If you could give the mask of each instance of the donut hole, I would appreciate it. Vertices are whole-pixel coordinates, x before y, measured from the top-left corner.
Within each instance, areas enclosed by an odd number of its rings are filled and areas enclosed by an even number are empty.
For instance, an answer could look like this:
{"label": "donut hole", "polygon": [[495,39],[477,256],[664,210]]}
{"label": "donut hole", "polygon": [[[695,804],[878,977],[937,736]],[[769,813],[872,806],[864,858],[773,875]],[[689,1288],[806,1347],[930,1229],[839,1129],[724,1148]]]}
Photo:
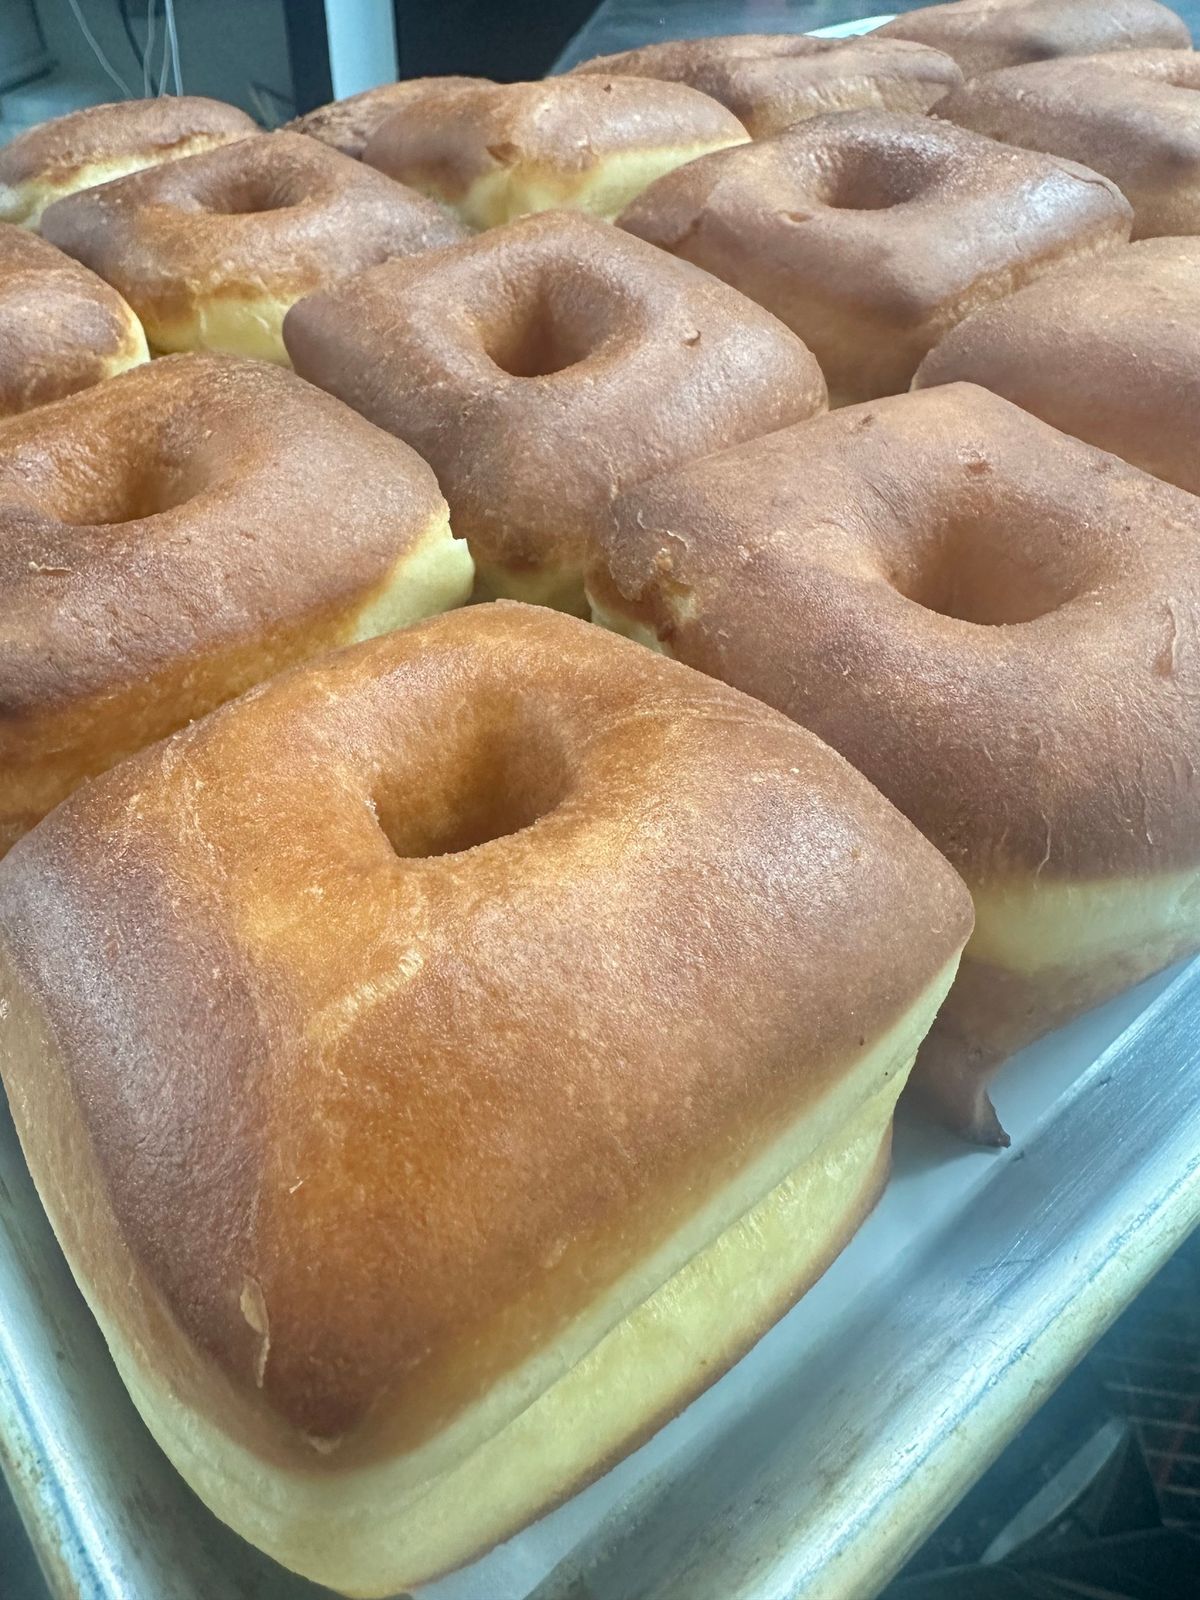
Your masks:
{"label": "donut hole", "polygon": [[828,209],[855,211],[873,211],[891,209],[913,201],[926,191],[936,177],[937,163],[928,152],[906,148],[856,144],[839,152],[825,174],[825,184],[820,196],[821,203]]}
{"label": "donut hole", "polygon": [[488,358],[507,375],[520,378],[547,377],[578,365],[593,355],[610,330],[608,317],[587,314],[595,309],[575,299],[572,305],[564,304],[564,294],[553,285],[533,285],[508,311],[506,316],[481,329],[483,346]]}
{"label": "donut hole", "polygon": [[290,209],[296,204],[296,196],[274,179],[274,175],[262,173],[248,173],[231,182],[224,174],[221,181],[201,188],[193,194],[192,199],[197,208],[213,215],[254,215]]}
{"label": "donut hole", "polygon": [[405,782],[385,782],[372,798],[378,824],[395,854],[402,859],[425,859],[457,855],[527,831],[558,808],[571,787],[562,749],[537,740],[530,730],[508,728],[483,730],[443,752],[436,771],[420,773],[410,769]]}
{"label": "donut hole", "polygon": [[102,479],[91,476],[76,481],[66,480],[61,482],[51,504],[52,511],[63,523],[76,526],[114,526],[137,521],[162,514],[187,503],[195,497],[197,487],[182,473],[155,462],[130,464],[129,471]]}
{"label": "donut hole", "polygon": [[1057,610],[1078,592],[1077,574],[1062,569],[1052,558],[1034,564],[1025,553],[1016,551],[1005,541],[1003,528],[993,528],[973,520],[948,525],[922,554],[912,569],[892,575],[892,584],[904,597],[930,611],[955,620],[983,626],[1007,626],[1030,622]]}

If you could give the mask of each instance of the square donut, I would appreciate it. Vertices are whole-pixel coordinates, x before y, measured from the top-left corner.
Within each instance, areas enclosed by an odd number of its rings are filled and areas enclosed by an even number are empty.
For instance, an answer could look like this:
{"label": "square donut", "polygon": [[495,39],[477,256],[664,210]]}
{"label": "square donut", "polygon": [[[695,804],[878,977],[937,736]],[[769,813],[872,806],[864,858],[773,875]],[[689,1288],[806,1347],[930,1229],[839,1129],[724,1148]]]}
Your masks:
{"label": "square donut", "polygon": [[11,139],[0,148],[0,220],[36,230],[47,207],[59,199],[143,169],[196,154],[255,135],[260,130],[251,117],[233,105],[199,96],[173,94],[89,106],[37,124]]}
{"label": "square donut", "polygon": [[466,544],[453,536],[435,477],[413,452],[282,368],[224,356],[192,354],[147,362],[72,395],[3,420],[0,445],[0,855],[84,780],[295,662],[460,604],[469,596],[474,575]]}
{"label": "square donut", "polygon": [[920,42],[947,52],[957,60],[967,78],[1025,62],[1142,47],[1187,48],[1191,43],[1187,25],[1175,11],[1158,0],[951,0],[905,12],[878,30],[879,36]]}
{"label": "square donut", "polygon": [[314,139],[284,131],[256,135],[145,169],[55,201],[42,216],[42,235],[115,286],[139,316],[156,353],[206,350],[286,362],[279,328],[289,305],[322,285],[392,257],[446,245],[465,237],[467,230],[432,201]]}
{"label": "square donut", "polygon": [[658,176],[699,155],[748,140],[747,131],[735,115],[715,99],[682,83],[649,81],[639,77],[562,75],[528,83],[495,83],[480,79],[433,80],[429,91],[396,96],[392,113],[379,122],[364,144],[362,161],[443,204],[474,229],[490,228],[525,214],[556,208],[581,209],[611,221],[635,195]]}
{"label": "square donut", "polygon": [[0,419],[67,396],[150,359],[139,319],[116,291],[86,268],[28,230],[0,222]]}
{"label": "square donut", "polygon": [[778,712],[589,625],[548,609],[474,606],[289,672],[87,786],[0,863],[0,1066],[34,1180],[134,1401],[168,1457],[214,1512],[283,1564],[350,1596],[391,1596],[472,1558],[595,1477],[723,1372],[821,1274],[871,1208],[887,1173],[893,1106],[971,927],[970,897],[945,860],[850,765]]}
{"label": "square donut", "polygon": [[1014,1049],[1200,946],[1200,500],[1059,432],[1000,397],[968,384],[947,384],[838,411],[696,462],[630,491],[618,504],[605,563],[589,580],[597,617],[783,710],[846,756],[948,856],[974,894],[977,924],[955,984],[923,1050],[913,1081],[946,1122],[982,1142],[1007,1142],[985,1091],[986,1079]]}
{"label": "square donut", "polygon": [[1028,63],[971,80],[938,104],[935,115],[1005,142],[1078,161],[1114,180],[1134,209],[1133,238],[1200,234],[1200,58],[1194,50],[1120,50],[1090,57]]}
{"label": "square donut", "polygon": [[1195,494],[1200,494],[1200,237],[1160,237],[1131,244],[1047,277],[965,319],[923,360],[913,386],[925,388],[962,380],[988,388],[1058,428]]}
{"label": "square donut", "polygon": [[843,38],[820,38],[797,33],[750,34],[674,39],[584,61],[572,68],[572,75],[634,76],[684,83],[714,98],[734,113],[754,139],[766,137],[811,116],[868,107],[922,113],[963,81],[961,71],[948,54],[906,41],[881,39],[873,34]]}
{"label": "square donut", "polygon": [[779,320],[712,277],[579,212],[553,212],[521,220],[453,248],[385,265],[302,301],[287,315],[283,336],[295,370],[411,445],[432,465],[450,506],[456,532],[469,541],[484,597],[502,596],[584,610],[582,582],[590,533],[622,489],[673,464],[813,414],[825,406],[825,386],[811,352]]}
{"label": "square donut", "polygon": [[903,391],[926,351],[969,312],[1058,267],[1129,239],[1131,209],[1114,184],[1067,160],[1015,149],[930,118],[866,110],[810,119],[770,139],[705,157],[655,182],[622,215],[619,226],[724,279],[772,311],[807,342],[823,369],[834,405]]}

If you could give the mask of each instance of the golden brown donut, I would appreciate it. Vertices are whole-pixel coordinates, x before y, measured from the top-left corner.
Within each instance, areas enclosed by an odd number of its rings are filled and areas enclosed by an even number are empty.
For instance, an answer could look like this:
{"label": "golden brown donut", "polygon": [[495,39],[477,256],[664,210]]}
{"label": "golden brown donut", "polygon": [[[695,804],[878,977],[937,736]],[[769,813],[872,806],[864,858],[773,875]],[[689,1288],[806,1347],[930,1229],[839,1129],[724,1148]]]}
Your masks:
{"label": "golden brown donut", "polygon": [[284,337],[296,370],[413,446],[435,468],[457,530],[473,548],[481,596],[505,595],[582,611],[588,531],[621,488],[685,459],[810,415],[824,406],[824,384],[809,351],[775,319],[715,280],[590,217],[563,211],[525,219],[433,256],[393,262],[299,303],[285,319]]}
{"label": "golden brown donut", "polygon": [[214,350],[285,362],[280,326],[290,304],[319,286],[391,257],[432,249],[466,237],[466,230],[434,204],[323,144],[296,133],[264,134],[142,172],[58,202],[43,215],[42,234],[115,285],[136,310],[156,351]]}
{"label": "golden brown donut", "polygon": [[958,868],[975,897],[976,927],[959,978],[923,1050],[913,1080],[947,1123],[983,1142],[1007,1142],[986,1094],[986,1078],[1015,1048],[1200,946],[1200,501],[1058,432],[987,391],[957,383],[844,410],[699,461],[632,490],[618,502],[604,570],[590,578],[597,614],[781,709],[839,750],[890,798]]}
{"label": "golden brown donut", "polygon": [[663,42],[586,61],[573,68],[574,73],[644,77],[685,83],[727,106],[755,139],[768,136],[795,122],[823,113],[872,107],[920,114],[962,82],[962,72],[949,56],[921,45],[868,36],[831,39],[787,34],[741,34]]}
{"label": "golden brown donut", "polygon": [[970,897],[944,861],[846,762],[769,708],[570,617],[503,604],[461,611],[282,676],[77,793],[0,865],[0,1064],[29,1164],[61,1242],[137,1405],[165,1452],[214,1512],[285,1565],[354,1596],[387,1596],[470,1558],[594,1476],[718,1376],[824,1269],[870,1208],[886,1173],[892,1106],[971,927]]}
{"label": "golden brown donut", "polygon": [[0,220],[36,228],[46,207],[61,197],[144,168],[207,150],[257,132],[256,123],[237,107],[195,96],[172,96],[99,105],[76,111],[36,126],[0,148]]}
{"label": "golden brown donut", "polygon": [[1116,182],[1134,209],[1133,238],[1200,234],[1200,56],[1191,50],[1162,50],[1130,51],[1019,66],[976,78],[938,104],[936,115],[1006,142],[1080,161]]}
{"label": "golden brown donut", "polygon": [[189,356],[155,362],[0,425],[0,854],[80,782],[293,661],[406,623],[464,600],[473,572],[465,545],[452,538],[433,475],[413,453],[291,375],[264,365],[219,357]]}
{"label": "golden brown donut", "polygon": [[1175,12],[1154,0],[953,0],[902,14],[878,30],[878,37],[912,40],[939,49],[956,59],[967,77],[1030,61],[1146,47],[1189,48],[1192,42],[1187,26]]}
{"label": "golden brown donut", "polygon": [[356,159],[361,159],[367,142],[377,127],[396,110],[440,96],[444,91],[491,80],[462,76],[421,77],[382,85],[320,107],[287,123],[289,129],[317,139]]}
{"label": "golden brown donut", "polygon": [[1049,271],[1129,239],[1130,209],[1113,184],[1068,161],[1012,149],[930,118],[869,111],[815,118],[753,145],[706,157],[657,181],[620,216],[620,227],[710,271],[771,310],[806,342],[819,361],[835,406],[906,389],[922,356],[964,316]]}
{"label": "golden brown donut", "polygon": [[1195,494],[1200,494],[1200,238],[1159,238],[1132,245],[1049,277],[968,318],[925,358],[915,377],[916,388],[964,380],[989,388],[1061,429]]}
{"label": "golden brown donut", "polygon": [[115,291],[94,274],[30,232],[0,222],[0,419],[76,392],[148,359],[145,337],[136,315]]}
{"label": "golden brown donut", "polygon": [[610,220],[652,180],[697,156],[748,140],[742,124],[719,103],[682,84],[568,75],[534,83],[495,84],[480,80],[408,100],[376,127],[363,152],[364,161],[449,207],[474,228],[489,228],[530,212],[562,207],[589,211]]}

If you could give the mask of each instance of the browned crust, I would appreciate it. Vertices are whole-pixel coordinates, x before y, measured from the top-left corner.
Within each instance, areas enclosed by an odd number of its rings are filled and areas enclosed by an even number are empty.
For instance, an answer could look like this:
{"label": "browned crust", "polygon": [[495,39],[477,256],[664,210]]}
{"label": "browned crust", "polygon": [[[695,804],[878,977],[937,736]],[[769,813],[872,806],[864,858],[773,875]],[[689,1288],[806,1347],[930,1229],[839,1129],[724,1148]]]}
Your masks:
{"label": "browned crust", "polygon": [[152,161],[168,161],[176,148],[198,138],[235,141],[258,131],[255,122],[242,110],[219,101],[193,96],[168,96],[87,107],[41,124],[16,137],[0,149],[0,183],[14,186],[33,181],[62,182],[93,163],[137,157]]}
{"label": "browned crust", "polygon": [[1200,238],[1162,238],[1139,243],[1048,277],[965,320],[924,359],[914,382],[920,388],[963,380],[983,385],[1060,429],[1196,494],[1200,492]]}
{"label": "browned crust", "polygon": [[902,40],[883,40],[873,35],[842,39],[817,39],[805,34],[777,34],[740,34],[663,42],[582,62],[573,69],[573,73],[641,77],[685,83],[725,105],[756,139],[767,136],[794,122],[824,113],[872,106],[922,112],[963,81],[959,66],[944,53]]}
{"label": "browned crust", "polygon": [[1082,163],[1115,181],[1134,209],[1134,238],[1200,233],[1200,119],[1197,115],[1197,92],[1200,88],[1200,58],[1192,51],[1158,49],[1038,62],[985,75],[960,88],[937,106],[935,115],[1014,145],[1046,151]]}
{"label": "browned crust", "polygon": [[54,202],[41,219],[44,236],[89,266],[118,288],[147,324],[190,314],[215,296],[229,293],[292,299],[330,281],[392,257],[437,248],[465,238],[466,230],[430,201],[326,146],[297,133],[262,134],[140,172]]}
{"label": "browned crust", "polygon": [[490,81],[480,78],[461,76],[439,76],[404,80],[397,83],[385,84],[318,108],[293,120],[287,128],[331,145],[347,156],[360,160],[372,133],[397,109],[435,100],[447,91]]}
{"label": "browned crust", "polygon": [[880,36],[922,42],[954,56],[968,77],[1028,61],[1145,47],[1190,48],[1191,38],[1185,22],[1174,12],[1156,0],[955,0],[905,13],[878,30]]}
{"label": "browned crust", "polygon": [[1200,622],[1200,501],[1057,432],[985,390],[957,384],[850,408],[685,466],[620,498],[608,542],[608,565],[616,591],[652,616],[674,655],[785,711],[848,756],[979,886],[1035,873],[1046,881],[1125,878],[1194,866],[1200,854],[1200,657],[1188,644]]}
{"label": "browned crust", "polygon": [[[55,1050],[122,1244],[85,1266],[90,1289],[132,1341],[147,1333],[177,1397],[265,1454],[328,1471],[427,1439],[524,1357],[541,1348],[812,1104],[952,961],[971,927],[967,892],[938,855],[849,766],[769,709],[592,628],[543,610],[500,606],[455,613],[284,676],[79,791],[0,865],[5,985]],[[129,1296],[128,1249],[144,1286],[179,1329],[186,1358],[139,1319],[144,1290]],[[22,1047],[3,1063],[18,1107],[45,1066]],[[432,852],[541,816],[522,831],[452,856]],[[345,1439],[331,1458],[309,1451],[301,1434]],[[269,1320],[269,1360],[253,1324]],[[247,1284],[264,1310],[246,1316]],[[40,1145],[23,1127],[36,1174]]]}
{"label": "browned crust", "polygon": [[596,220],[574,213],[549,213],[498,228],[435,256],[393,262],[296,305],[285,318],[284,339],[295,369],[409,443],[432,464],[449,502],[456,530],[470,542],[477,558],[518,571],[583,565],[590,528],[622,488],[674,463],[811,414],[824,404],[823,382],[809,351],[778,322],[724,286]]}
{"label": "browned crust", "polygon": [[363,151],[363,160],[397,179],[450,204],[462,198],[473,183],[492,172],[518,168],[559,180],[593,174],[610,158],[650,150],[727,142],[746,138],[742,124],[720,103],[682,84],[650,83],[643,79],[596,79],[568,75],[531,83],[493,84],[481,79],[404,101],[377,127]]}
{"label": "browned crust", "polygon": [[288,373],[256,363],[198,356],[172,358],[139,367],[94,389],[6,421],[0,463],[0,851],[80,781],[281,667],[343,640],[348,622],[384,582],[409,543],[425,533],[442,504],[431,472],[409,451]]}
{"label": "browned crust", "polygon": [[86,388],[108,376],[118,362],[134,362],[142,335],[134,313],[120,296],[97,276],[33,234],[8,224],[0,224],[0,417],[13,415]]}
{"label": "browned crust", "polygon": [[931,118],[868,110],[801,122],[776,137],[702,157],[657,180],[621,214],[620,226],[720,277],[771,310],[804,339],[818,359],[836,402],[866,399],[906,388],[922,356],[963,315],[1050,270],[1129,238],[1131,208],[1110,181],[1062,159],[1013,149]]}

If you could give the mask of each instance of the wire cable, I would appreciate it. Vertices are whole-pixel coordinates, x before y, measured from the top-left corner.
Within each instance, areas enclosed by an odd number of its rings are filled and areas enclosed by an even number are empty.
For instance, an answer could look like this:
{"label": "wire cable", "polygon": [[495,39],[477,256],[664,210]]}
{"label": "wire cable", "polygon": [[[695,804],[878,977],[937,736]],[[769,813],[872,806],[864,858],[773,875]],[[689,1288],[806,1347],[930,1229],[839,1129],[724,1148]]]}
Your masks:
{"label": "wire cable", "polygon": [[165,17],[170,47],[171,60],[175,86],[175,94],[180,96],[183,92],[174,5],[174,0],[164,0]]}
{"label": "wire cable", "polygon": [[122,26],[132,53],[136,59],[139,68],[144,70],[145,50],[138,40],[132,22],[130,11],[130,0],[118,0],[118,9]]}
{"label": "wire cable", "polygon": [[133,91],[113,66],[94,35],[83,14],[78,0],[67,0],[70,8],[84,37],[104,72],[119,89],[126,98],[133,98]]}
{"label": "wire cable", "polygon": [[157,85],[155,92],[156,97],[162,97],[166,91],[168,78],[169,56],[169,34],[164,22],[161,53]]}
{"label": "wire cable", "polygon": [[142,57],[143,89],[144,97],[149,98],[152,93],[152,55],[155,35],[156,13],[156,0],[147,0],[146,39]]}

